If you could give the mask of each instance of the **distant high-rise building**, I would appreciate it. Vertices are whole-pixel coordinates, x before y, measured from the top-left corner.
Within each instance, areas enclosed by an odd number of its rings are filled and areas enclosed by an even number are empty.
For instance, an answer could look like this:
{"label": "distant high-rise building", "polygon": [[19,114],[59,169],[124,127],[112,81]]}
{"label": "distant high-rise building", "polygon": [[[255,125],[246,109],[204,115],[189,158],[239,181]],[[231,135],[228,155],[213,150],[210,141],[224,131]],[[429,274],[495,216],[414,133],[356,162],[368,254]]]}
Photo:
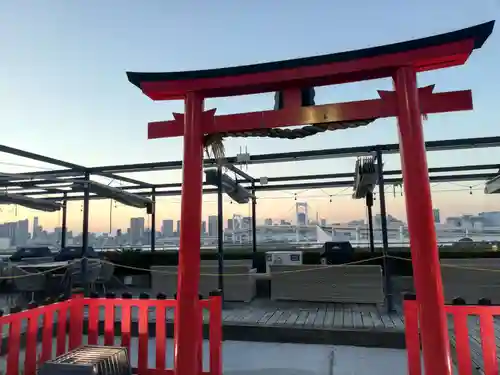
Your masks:
{"label": "distant high-rise building", "polygon": [[39,227],[39,219],[38,217],[34,217],[33,226],[32,234],[32,238],[36,238],[38,236],[40,228]]}
{"label": "distant high-rise building", "polygon": [[227,222],[227,227],[229,230],[233,230],[234,228],[233,219],[228,219]]}
{"label": "distant high-rise building", "polygon": [[145,221],[144,217],[138,217],[136,218],[131,218],[130,221],[130,240],[131,244],[141,244],[144,236]]}
{"label": "distant high-rise building", "polygon": [[55,227],[54,229],[54,233],[56,237],[56,241],[60,244],[62,240],[62,227]]}
{"label": "distant high-rise building", "polygon": [[252,218],[247,216],[242,218],[242,227],[246,229],[251,228],[252,222]]}
{"label": "distant high-rise building", "polygon": [[26,244],[29,238],[29,223],[28,219],[26,219],[17,222],[17,226],[15,234],[15,241],[17,246],[27,245]]}
{"label": "distant high-rise building", "polygon": [[181,222],[180,220],[177,220],[176,225],[176,232],[179,237],[180,232]]}
{"label": "distant high-rise building", "polygon": [[172,237],[174,234],[174,221],[170,219],[165,219],[167,220],[163,220],[162,227],[162,236],[165,237]]}
{"label": "distant high-rise building", "polygon": [[207,232],[207,225],[206,221],[202,221],[201,224],[201,235],[205,235]]}
{"label": "distant high-rise building", "polygon": [[326,225],[326,219],[322,218],[320,221],[320,225],[323,227],[327,226]]}
{"label": "distant high-rise building", "polygon": [[212,237],[213,237],[217,236],[218,232],[217,233],[218,223],[218,216],[209,216],[208,219],[208,235]]}
{"label": "distant high-rise building", "polygon": [[273,222],[272,218],[266,218],[264,222],[265,225],[272,226]]}
{"label": "distant high-rise building", "polygon": [[440,223],[440,209],[433,209],[434,224],[435,223]]}

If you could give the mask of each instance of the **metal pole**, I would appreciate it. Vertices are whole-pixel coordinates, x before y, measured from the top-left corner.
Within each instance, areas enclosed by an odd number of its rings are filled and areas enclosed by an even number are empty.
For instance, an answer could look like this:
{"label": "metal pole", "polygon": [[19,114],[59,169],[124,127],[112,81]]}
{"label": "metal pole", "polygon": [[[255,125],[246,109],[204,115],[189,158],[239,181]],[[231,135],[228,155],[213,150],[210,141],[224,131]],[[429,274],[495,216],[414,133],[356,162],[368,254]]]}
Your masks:
{"label": "metal pole", "polygon": [[89,290],[89,286],[87,282],[87,258],[86,258],[88,246],[89,222],[89,209],[90,187],[88,182],[90,179],[90,173],[85,171],[85,175],[84,179],[86,183],[83,184],[84,195],[83,198],[83,220],[82,237],[81,266],[82,278],[82,282],[84,289],[85,295],[88,295]]}
{"label": "metal pole", "polygon": [[218,287],[222,294],[222,301],[224,301],[224,275],[224,251],[223,247],[224,239],[224,232],[223,227],[224,223],[223,214],[223,199],[222,176],[223,173],[221,165],[218,168],[217,193],[217,200],[218,222],[217,226],[218,244]]}
{"label": "metal pole", "polygon": [[109,233],[111,237],[112,229],[112,215],[113,203],[113,199],[110,199],[110,206],[109,223]]}
{"label": "metal pole", "polygon": [[60,245],[61,249],[65,247],[66,245],[67,224],[67,193],[63,193],[62,212],[62,222],[61,227],[62,225],[61,232],[61,240]]}
{"label": "metal pole", "polygon": [[157,188],[153,187],[151,197],[152,201],[151,214],[150,240],[150,244],[151,252],[155,252],[156,230],[156,189]]}
{"label": "metal pole", "polygon": [[251,201],[252,209],[252,224],[251,222],[252,228],[252,257],[253,261],[252,264],[252,268],[256,268],[256,258],[257,246],[256,225],[256,203],[257,205],[256,198],[255,183],[256,182],[252,181],[252,203]]}
{"label": "metal pole", "polygon": [[369,236],[369,240],[370,252],[373,254],[375,251],[374,241],[373,220],[372,208],[373,204],[373,194],[371,193],[367,193],[366,198],[367,214],[368,218]]}
{"label": "metal pole", "polygon": [[379,197],[380,207],[381,226],[383,247],[382,251],[383,255],[384,283],[386,298],[387,312],[394,312],[393,299],[393,292],[391,274],[391,264],[388,260],[387,257],[389,245],[388,244],[387,218],[385,196],[385,185],[383,171],[383,165],[382,152],[377,149],[376,154],[378,173]]}
{"label": "metal pole", "polygon": [[405,200],[415,283],[415,287],[419,309],[420,323],[425,373],[430,374],[450,375],[452,371],[451,366],[447,317],[445,310],[440,262],[435,226],[433,217],[431,193],[418,90],[416,70],[410,66],[399,68],[394,75],[394,80],[398,109],[398,124],[403,182],[406,198]]}

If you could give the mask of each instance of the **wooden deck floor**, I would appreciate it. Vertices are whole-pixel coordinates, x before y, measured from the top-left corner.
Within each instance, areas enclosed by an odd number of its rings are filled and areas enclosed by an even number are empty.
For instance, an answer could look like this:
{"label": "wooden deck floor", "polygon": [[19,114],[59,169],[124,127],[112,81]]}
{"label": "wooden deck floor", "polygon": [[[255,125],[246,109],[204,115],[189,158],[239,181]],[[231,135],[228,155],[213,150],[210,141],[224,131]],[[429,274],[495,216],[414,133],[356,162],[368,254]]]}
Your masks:
{"label": "wooden deck floor", "polygon": [[341,329],[375,329],[404,331],[403,316],[399,313],[387,314],[384,308],[373,305],[351,304],[329,304],[285,302],[276,302],[256,300],[249,304],[237,303],[227,303],[223,311],[223,324],[234,324],[268,326],[280,326],[294,328]]}

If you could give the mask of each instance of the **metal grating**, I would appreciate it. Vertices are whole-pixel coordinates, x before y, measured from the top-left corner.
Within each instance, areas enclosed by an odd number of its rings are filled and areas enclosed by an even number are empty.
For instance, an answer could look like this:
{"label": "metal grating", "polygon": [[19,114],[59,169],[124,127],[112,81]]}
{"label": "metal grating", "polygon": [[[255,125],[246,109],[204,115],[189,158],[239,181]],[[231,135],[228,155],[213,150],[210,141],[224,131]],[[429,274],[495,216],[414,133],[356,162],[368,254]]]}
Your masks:
{"label": "metal grating", "polygon": [[42,365],[37,373],[40,375],[131,375],[132,373],[129,361],[128,353],[126,348],[105,346],[84,346],[59,356],[53,360],[47,362]]}

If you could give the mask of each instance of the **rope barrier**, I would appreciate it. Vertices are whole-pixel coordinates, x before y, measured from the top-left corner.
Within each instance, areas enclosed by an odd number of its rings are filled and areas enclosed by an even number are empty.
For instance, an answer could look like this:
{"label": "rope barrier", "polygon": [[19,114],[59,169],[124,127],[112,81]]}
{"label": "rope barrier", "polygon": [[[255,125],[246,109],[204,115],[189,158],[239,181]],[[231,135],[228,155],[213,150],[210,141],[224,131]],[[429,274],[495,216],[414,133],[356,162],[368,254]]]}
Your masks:
{"label": "rope barrier", "polygon": [[[450,268],[455,268],[459,269],[472,270],[490,272],[500,272],[500,269],[493,269],[474,267],[464,266],[448,264],[441,264],[441,267]],[[411,262],[411,259],[400,257],[395,256],[387,255],[388,258],[391,258]],[[468,258],[463,258],[466,259]]]}
{"label": "rope barrier", "polygon": [[[355,261],[337,265],[309,265],[302,265],[307,267],[306,268],[294,270],[272,272],[275,274],[290,274],[315,271],[336,267],[346,267],[359,265],[381,259],[386,258],[390,258],[404,261],[411,262],[411,259],[407,258],[390,255],[383,255],[362,260]],[[59,270],[68,268],[71,263],[37,272],[29,272],[25,270],[20,266],[16,265],[8,266],[5,268],[16,267],[26,274],[23,275],[0,276],[0,280],[6,280],[19,279],[32,276],[49,274]],[[149,273],[153,273],[165,275],[177,275],[177,272],[172,272],[131,266],[114,263],[110,261],[100,259],[101,263],[113,265],[114,267],[144,272]],[[493,272],[500,273],[500,269],[492,269],[457,265],[445,264],[441,264],[441,267],[480,271],[485,272]],[[234,274],[228,273],[223,273],[223,277],[232,277],[249,276],[249,273]],[[200,276],[210,276],[215,277],[220,275],[217,273],[200,273]]]}
{"label": "rope barrier", "polygon": [[[305,272],[313,271],[318,270],[322,270],[326,268],[330,268],[342,266],[347,267],[361,264],[369,262],[375,260],[384,258],[384,256],[378,256],[372,258],[346,263],[339,265],[309,265],[312,266],[304,269],[284,271],[274,272],[272,274],[289,274]],[[103,261],[103,263],[107,263],[112,264],[117,267],[139,271],[149,272],[154,273],[168,275],[177,275],[177,272],[172,272],[157,270],[148,269],[130,266],[116,264],[108,261]],[[224,277],[248,276],[252,274],[247,273],[237,274],[229,274],[223,273]],[[219,276],[218,272],[214,274],[204,273],[200,273],[200,276]]]}
{"label": "rope barrier", "polygon": [[22,275],[0,276],[0,280],[8,280],[25,278],[27,277],[39,275],[43,275],[51,273],[58,270],[68,268],[69,264],[65,265],[64,265],[52,268],[42,271],[33,272],[29,272],[23,269],[22,266],[8,266],[3,269],[7,269],[16,267],[20,270],[26,274]]}

